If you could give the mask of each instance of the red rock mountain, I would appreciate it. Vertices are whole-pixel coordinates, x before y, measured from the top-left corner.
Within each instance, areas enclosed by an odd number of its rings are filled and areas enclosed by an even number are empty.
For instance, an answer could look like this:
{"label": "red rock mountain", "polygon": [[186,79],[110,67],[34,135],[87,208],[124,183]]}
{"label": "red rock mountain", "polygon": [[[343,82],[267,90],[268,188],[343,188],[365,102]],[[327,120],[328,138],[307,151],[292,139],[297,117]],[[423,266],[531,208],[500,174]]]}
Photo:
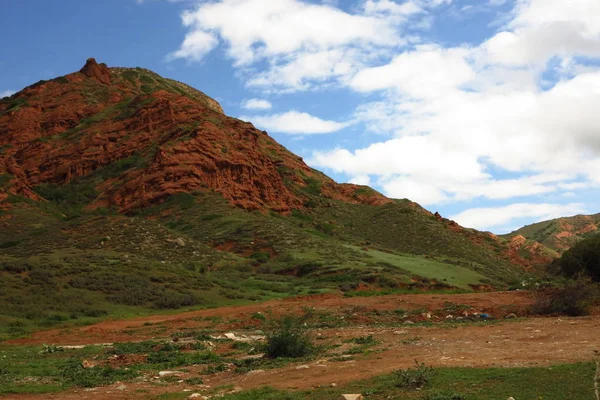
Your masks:
{"label": "red rock mountain", "polygon": [[600,232],[600,214],[594,215],[579,215],[571,217],[565,217],[533,224],[524,227],[506,236],[512,240],[520,238],[525,238],[539,242],[549,248],[561,253],[567,250],[575,244],[584,239]]}
{"label": "red rock mountain", "polygon": [[41,200],[34,188],[41,184],[65,184],[87,176],[103,168],[112,168],[120,171],[98,185],[91,207],[114,207],[124,212],[161,202],[170,195],[198,190],[214,190],[239,207],[251,210],[271,210],[282,212],[302,208],[309,197],[305,194],[317,189],[323,197],[352,203],[385,204],[392,201],[369,188],[339,184],[307,166],[301,159],[273,140],[266,132],[258,130],[250,123],[226,116],[218,103],[199,91],[179,82],[164,78],[146,69],[110,68],[90,58],[80,71],[48,81],[41,81],[0,102],[0,176],[9,176],[9,184],[0,189],[0,206],[10,193]]}

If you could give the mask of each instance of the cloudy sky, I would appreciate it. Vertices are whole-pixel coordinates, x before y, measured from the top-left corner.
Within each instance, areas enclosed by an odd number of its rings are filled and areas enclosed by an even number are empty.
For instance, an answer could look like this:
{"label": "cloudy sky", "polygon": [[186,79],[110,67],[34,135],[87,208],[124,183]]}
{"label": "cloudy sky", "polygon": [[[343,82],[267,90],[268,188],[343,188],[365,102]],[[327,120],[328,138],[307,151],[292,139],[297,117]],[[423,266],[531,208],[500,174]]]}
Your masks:
{"label": "cloudy sky", "polygon": [[527,223],[567,215],[600,212],[600,0],[107,0],[100,2],[73,0],[4,0],[0,6],[0,32],[5,39],[0,50],[0,96],[8,95],[36,81],[75,71],[91,56],[112,66],[141,66],[192,85],[220,101],[228,115],[251,121],[308,162],[340,182],[367,184],[394,198],[409,198],[466,226],[503,233]]}

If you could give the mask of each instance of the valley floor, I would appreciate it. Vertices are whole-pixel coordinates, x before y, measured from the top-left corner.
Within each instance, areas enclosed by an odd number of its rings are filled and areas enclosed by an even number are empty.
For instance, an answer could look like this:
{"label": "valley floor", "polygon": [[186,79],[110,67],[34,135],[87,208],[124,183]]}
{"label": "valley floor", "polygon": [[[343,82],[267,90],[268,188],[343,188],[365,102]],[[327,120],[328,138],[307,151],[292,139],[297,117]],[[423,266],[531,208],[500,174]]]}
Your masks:
{"label": "valley floor", "polygon": [[[282,390],[318,390],[322,388],[340,387],[414,366],[415,360],[437,368],[502,368],[545,367],[562,364],[589,363],[600,346],[600,315],[576,318],[560,317],[529,317],[524,314],[532,300],[528,292],[498,292],[500,293],[396,295],[364,297],[346,297],[328,295],[281,300],[254,305],[204,310],[175,315],[146,317],[121,321],[107,321],[90,326],[39,332],[28,338],[5,342],[4,347],[20,345],[99,345],[118,342],[133,342],[145,340],[185,340],[185,332],[209,329],[216,337],[232,331],[238,337],[253,334],[260,325],[256,315],[294,313],[311,308],[322,323],[313,333],[317,343],[328,350],[313,358],[264,367],[240,374],[232,365],[216,373],[204,374],[207,365],[197,365],[175,368],[177,379],[161,380],[156,371],[146,371],[136,380],[93,389],[77,389],[55,394],[31,395],[9,395],[7,399],[106,399],[157,398],[166,399],[186,398],[191,392],[215,395],[215,388],[249,390],[267,385]],[[218,354],[232,354],[235,342],[216,339],[214,351]],[[494,320],[456,321],[457,317],[474,312],[490,314]],[[352,339],[369,337],[370,346],[353,346]],[[192,385],[184,381],[202,375],[203,385]],[[124,357],[120,366],[127,366],[132,361]],[[520,318],[504,319],[509,313],[514,313]]]}

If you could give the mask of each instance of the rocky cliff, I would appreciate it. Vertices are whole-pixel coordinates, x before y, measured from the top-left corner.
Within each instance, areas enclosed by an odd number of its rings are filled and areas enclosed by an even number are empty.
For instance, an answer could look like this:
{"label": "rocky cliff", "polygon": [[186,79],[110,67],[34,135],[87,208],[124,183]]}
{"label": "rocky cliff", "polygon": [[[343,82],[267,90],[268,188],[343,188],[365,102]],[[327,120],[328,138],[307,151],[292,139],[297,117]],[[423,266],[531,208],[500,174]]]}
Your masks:
{"label": "rocky cliff", "polygon": [[50,184],[65,185],[110,168],[111,174],[101,173],[106,178],[94,186],[94,195],[89,207],[112,207],[124,212],[158,203],[173,194],[207,190],[217,191],[236,206],[251,210],[270,210],[282,212],[303,208],[311,193],[352,203],[383,204],[391,201],[374,191],[353,185],[340,185],[307,166],[302,160],[274,141],[266,132],[256,129],[252,124],[226,116],[218,103],[201,92],[186,85],[160,76],[146,69],[110,68],[90,58],[79,72],[47,81],[41,81],[0,102],[0,175],[8,182],[0,193],[0,203],[11,193],[42,201],[37,187]]}

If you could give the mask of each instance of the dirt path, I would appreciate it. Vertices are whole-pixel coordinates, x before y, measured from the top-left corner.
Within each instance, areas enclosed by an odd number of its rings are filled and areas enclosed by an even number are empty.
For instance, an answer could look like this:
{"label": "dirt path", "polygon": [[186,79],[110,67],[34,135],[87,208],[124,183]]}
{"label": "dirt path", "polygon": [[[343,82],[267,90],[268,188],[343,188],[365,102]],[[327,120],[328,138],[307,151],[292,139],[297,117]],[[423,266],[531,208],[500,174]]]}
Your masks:
{"label": "dirt path", "polygon": [[[342,328],[320,329],[316,333],[323,344],[342,344],[337,351],[341,353],[351,345],[343,343],[347,339],[372,335],[380,342],[368,352],[357,354],[351,358],[328,356],[303,364],[290,364],[282,368],[241,374],[230,371],[202,377],[207,387],[161,382],[148,375],[138,381],[85,390],[79,390],[53,395],[39,395],[10,396],[6,399],[138,399],[170,392],[201,392],[224,385],[236,385],[245,390],[267,385],[283,389],[309,389],[321,386],[339,385],[388,373],[398,369],[412,366],[415,359],[436,367],[519,367],[542,366],[592,360],[594,349],[600,349],[600,315],[579,318],[533,318],[484,324],[417,326],[408,324],[397,327],[380,327],[357,324]],[[487,294],[395,296],[356,298],[325,297],[274,302],[260,305],[209,310],[168,317],[149,317],[173,327],[184,325],[200,316],[237,316],[276,307],[280,310],[295,310],[301,306],[317,306],[323,309],[343,310],[349,307],[364,310],[428,309],[433,310],[446,306],[448,302],[475,306],[483,311],[501,311],[508,307],[524,306],[531,301],[526,293],[489,293]],[[117,330],[143,327],[148,318],[125,321],[110,321],[72,331],[60,343],[86,342],[85,332],[101,332],[102,341],[119,334]],[[39,343],[47,338],[58,339],[60,331],[40,332],[27,343]],[[181,379],[198,376],[203,367],[186,367]],[[87,342],[94,342],[95,338],[89,337]]]}
{"label": "dirt path", "polygon": [[300,311],[304,307],[313,307],[318,310],[338,313],[342,310],[354,310],[359,316],[368,311],[391,311],[399,309],[410,310],[421,309],[431,311],[442,310],[447,303],[453,303],[471,307],[475,310],[502,317],[509,310],[521,311],[531,304],[531,295],[527,292],[522,292],[500,292],[440,295],[422,294],[396,295],[348,298],[333,294],[276,300],[254,305],[209,309],[170,315],[155,315],[123,320],[109,320],[85,327],[74,327],[37,332],[27,338],[8,341],[3,344],[43,344],[72,345],[140,341],[156,337],[156,324],[167,328],[163,335],[181,328],[202,328],[205,324],[201,323],[203,318],[218,317],[226,317],[230,319],[242,319],[236,326],[220,326],[224,329],[241,327],[244,319],[249,318],[253,313],[271,311],[275,314]]}

